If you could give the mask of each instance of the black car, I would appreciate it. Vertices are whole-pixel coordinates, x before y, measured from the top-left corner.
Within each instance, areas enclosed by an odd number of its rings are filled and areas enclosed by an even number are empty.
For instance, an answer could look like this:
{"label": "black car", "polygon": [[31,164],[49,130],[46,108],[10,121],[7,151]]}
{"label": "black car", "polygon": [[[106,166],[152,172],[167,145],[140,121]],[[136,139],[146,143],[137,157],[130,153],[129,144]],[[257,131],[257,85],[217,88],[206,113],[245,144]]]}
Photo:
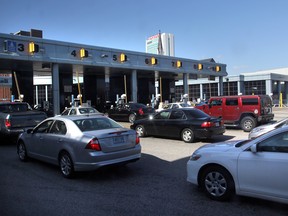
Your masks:
{"label": "black car", "polygon": [[119,121],[128,121],[132,123],[133,122],[138,119],[146,118],[150,115],[155,113],[155,109],[151,107],[149,107],[141,103],[122,103],[124,104],[119,104],[115,107],[114,107],[107,111],[107,115],[114,120]]}
{"label": "black car", "polygon": [[223,134],[225,132],[225,128],[220,118],[215,118],[210,116],[202,111],[197,109],[185,108],[180,108],[176,109],[169,109],[161,111],[150,118],[135,121],[129,128],[136,130],[139,136],[157,136],[173,138],[179,138],[188,143],[193,142],[196,138],[203,139],[209,138],[215,135]]}

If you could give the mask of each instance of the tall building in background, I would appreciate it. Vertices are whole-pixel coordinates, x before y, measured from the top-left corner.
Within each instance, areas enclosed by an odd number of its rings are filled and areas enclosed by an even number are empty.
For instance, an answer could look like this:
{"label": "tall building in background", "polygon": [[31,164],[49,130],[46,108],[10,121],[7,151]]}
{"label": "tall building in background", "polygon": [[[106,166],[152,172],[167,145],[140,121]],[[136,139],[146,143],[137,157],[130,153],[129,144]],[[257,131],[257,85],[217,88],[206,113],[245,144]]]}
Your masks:
{"label": "tall building in background", "polygon": [[175,56],[174,45],[174,35],[169,33],[160,33],[159,31],[159,34],[149,37],[146,41],[146,53],[157,54],[171,56]]}

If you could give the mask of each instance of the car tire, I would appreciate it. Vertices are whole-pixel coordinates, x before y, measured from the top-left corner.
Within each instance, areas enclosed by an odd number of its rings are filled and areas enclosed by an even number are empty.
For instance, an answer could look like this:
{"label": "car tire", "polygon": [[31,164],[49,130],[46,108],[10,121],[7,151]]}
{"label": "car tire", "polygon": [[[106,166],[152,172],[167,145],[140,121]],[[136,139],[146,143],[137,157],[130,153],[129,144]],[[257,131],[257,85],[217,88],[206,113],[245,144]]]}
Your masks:
{"label": "car tire", "polygon": [[22,141],[18,143],[17,148],[17,153],[20,160],[21,161],[25,162],[25,160],[26,162],[28,158],[27,155],[26,145],[25,147],[24,141],[23,143]]}
{"label": "car tire", "polygon": [[135,130],[137,133],[139,137],[143,137],[146,136],[146,131],[143,125],[137,125],[135,128]]}
{"label": "car tire", "polygon": [[187,128],[183,129],[183,130],[181,134],[181,139],[186,143],[192,143],[194,140],[194,134],[192,130],[188,128]]}
{"label": "car tire", "polygon": [[256,123],[256,122],[255,118],[254,118],[250,116],[247,116],[242,119],[240,124],[243,131],[244,130],[246,132],[250,132],[254,127],[255,129]]}
{"label": "car tire", "polygon": [[135,114],[130,114],[128,118],[130,123],[133,123],[134,122],[136,118]]}
{"label": "car tire", "polygon": [[72,178],[74,175],[74,165],[70,155],[66,152],[62,152],[60,155],[59,160],[59,164],[62,175],[66,178]]}
{"label": "car tire", "polygon": [[205,192],[211,199],[219,201],[226,201],[230,199],[231,197],[235,192],[235,185],[232,177],[229,172],[225,169],[219,166],[212,166],[207,168],[202,172],[202,174],[200,180],[200,184],[201,188],[203,188]]}

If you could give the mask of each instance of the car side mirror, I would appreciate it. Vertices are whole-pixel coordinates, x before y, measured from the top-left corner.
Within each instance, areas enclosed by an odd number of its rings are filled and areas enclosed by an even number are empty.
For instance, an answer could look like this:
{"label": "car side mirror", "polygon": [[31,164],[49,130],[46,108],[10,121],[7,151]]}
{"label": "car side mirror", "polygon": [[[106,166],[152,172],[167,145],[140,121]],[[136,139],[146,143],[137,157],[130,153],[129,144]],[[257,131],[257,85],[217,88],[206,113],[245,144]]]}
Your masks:
{"label": "car side mirror", "polygon": [[253,144],[250,148],[251,152],[253,153],[257,153],[257,144]]}
{"label": "car side mirror", "polygon": [[27,134],[32,134],[33,133],[33,129],[31,128],[29,129],[27,129]]}

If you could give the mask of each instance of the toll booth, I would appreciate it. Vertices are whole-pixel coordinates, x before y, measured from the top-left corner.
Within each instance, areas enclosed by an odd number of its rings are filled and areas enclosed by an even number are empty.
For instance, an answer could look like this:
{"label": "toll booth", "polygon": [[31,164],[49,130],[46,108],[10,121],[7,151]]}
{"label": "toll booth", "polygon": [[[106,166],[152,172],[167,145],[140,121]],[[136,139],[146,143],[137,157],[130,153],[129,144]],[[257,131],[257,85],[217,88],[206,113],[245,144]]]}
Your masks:
{"label": "toll booth", "polygon": [[11,91],[15,96],[19,92],[24,95],[24,100],[33,105],[45,100],[52,104],[54,113],[59,114],[71,101],[71,95],[80,96],[81,102],[91,101],[91,106],[100,107],[107,101],[115,101],[116,95],[127,94],[127,101],[140,102],[146,104],[151,101],[151,95],[155,95],[161,92],[161,100],[165,101],[167,100],[172,102],[175,97],[175,81],[179,80],[183,80],[184,90],[183,94],[188,92],[188,78],[192,77],[195,79],[207,77],[219,77],[220,88],[223,88],[223,77],[227,75],[225,64],[218,63],[211,61],[187,59],[175,57],[150,54],[146,53],[100,47],[82,44],[71,43],[45,39],[42,38],[42,34],[32,35],[27,35],[0,34],[0,73],[17,74],[18,81],[20,90],[18,91],[14,78],[12,81]]}

